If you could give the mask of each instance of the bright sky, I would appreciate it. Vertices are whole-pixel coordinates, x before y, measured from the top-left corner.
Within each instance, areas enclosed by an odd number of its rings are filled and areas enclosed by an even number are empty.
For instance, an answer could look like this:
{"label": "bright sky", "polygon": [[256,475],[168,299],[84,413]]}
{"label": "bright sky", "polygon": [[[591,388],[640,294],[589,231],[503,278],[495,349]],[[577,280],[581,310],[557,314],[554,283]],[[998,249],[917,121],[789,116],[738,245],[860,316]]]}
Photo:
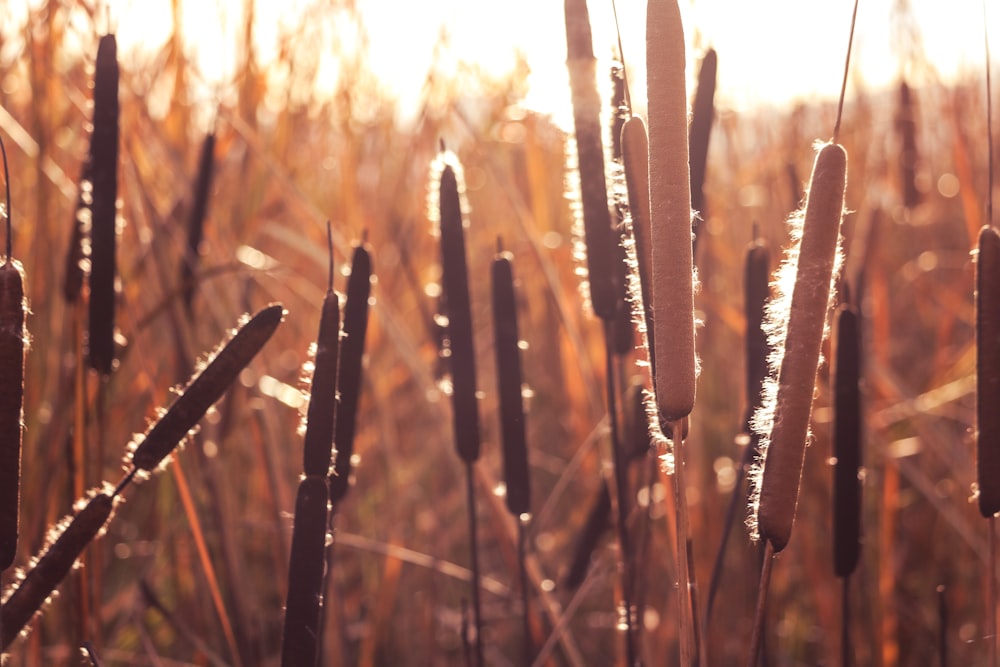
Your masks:
{"label": "bright sky", "polygon": [[[451,38],[447,61],[469,60],[498,75],[512,69],[517,50],[525,54],[532,71],[527,106],[566,119],[568,101],[563,3],[556,0],[505,0],[501,2],[458,0],[353,0],[368,34],[370,66],[405,107],[414,106],[432,60],[436,40],[444,29]],[[739,109],[758,103],[779,104],[815,96],[836,97],[839,92],[853,0],[681,0],[686,36],[694,54],[711,45],[719,55],[718,103]],[[928,61],[945,78],[980,68],[984,61],[983,0],[863,0],[859,10],[852,84],[862,72],[865,85],[877,86],[895,81],[901,68],[900,48],[912,48],[914,43],[899,20],[893,20],[894,7],[909,5]],[[242,19],[242,0],[181,0],[189,54],[198,53],[200,66],[208,77],[225,79],[235,62],[235,49]],[[169,0],[108,0],[122,50],[164,42],[172,27]],[[618,13],[636,108],[642,109],[645,0],[618,0]],[[319,4],[315,0],[257,0],[257,46],[265,60],[274,51],[281,25],[296,26],[303,7]],[[322,78],[331,88],[337,76],[333,44],[351,45],[357,32],[347,12],[326,8],[320,21],[328,52]],[[611,0],[589,0],[596,55],[608,59],[616,42]],[[991,34],[1000,35],[999,9],[990,15]]]}

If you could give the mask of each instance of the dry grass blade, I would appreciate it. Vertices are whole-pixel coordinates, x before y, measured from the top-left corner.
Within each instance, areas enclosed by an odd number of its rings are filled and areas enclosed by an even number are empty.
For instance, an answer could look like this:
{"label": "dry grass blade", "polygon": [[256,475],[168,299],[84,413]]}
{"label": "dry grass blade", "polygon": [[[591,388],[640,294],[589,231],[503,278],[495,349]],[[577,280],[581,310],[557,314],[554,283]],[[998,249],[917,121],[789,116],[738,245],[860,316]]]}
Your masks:
{"label": "dry grass blade", "polygon": [[833,514],[834,559],[836,576],[847,577],[855,570],[860,554],[861,522],[861,483],[859,477],[862,460],[862,419],[860,395],[861,361],[859,317],[853,309],[845,306],[838,310],[836,330],[836,352],[834,370],[834,412],[833,435],[834,477]]}
{"label": "dry grass blade", "polygon": [[70,520],[55,529],[52,533],[58,533],[37,559],[33,566],[4,600],[0,613],[2,617],[2,649],[6,649],[50,597],[89,543],[97,536],[110,517],[115,503],[112,495],[102,492],[91,497],[83,508]]}
{"label": "dry grass blade", "polygon": [[453,415],[456,444],[460,458],[471,463],[479,458],[480,438],[476,384],[476,369],[465,244],[463,215],[456,172],[452,165],[445,165],[440,178],[440,231],[443,293],[447,320],[447,351],[452,383]]}
{"label": "dry grass blade", "polygon": [[300,483],[296,501],[288,580],[288,592],[286,602],[282,643],[282,666],[288,667],[317,665],[321,614],[327,519],[328,491],[326,476],[308,476]]}
{"label": "dry grass blade", "polygon": [[152,471],[162,462],[197,423],[208,409],[216,402],[271,336],[283,319],[283,307],[279,304],[272,304],[259,312],[242,326],[211,358],[185,388],[179,397],[138,442],[126,461],[139,470]]}
{"label": "dry grass blade", "polygon": [[93,187],[91,211],[89,332],[88,339],[88,357],[90,366],[105,376],[112,371],[114,359],[115,299],[117,226],[117,186],[119,143],[119,73],[115,35],[105,35],[100,40],[95,73],[93,130],[89,156],[93,177]]}
{"label": "dry grass blade", "polygon": [[194,187],[194,197],[188,227],[188,236],[185,257],[181,267],[180,283],[183,289],[183,303],[190,314],[195,289],[194,273],[200,259],[200,248],[204,230],[204,224],[207,213],[209,193],[211,188],[214,166],[214,151],[216,140],[214,130],[205,136],[201,151],[198,171]]}
{"label": "dry grass blade", "polygon": [[569,71],[580,182],[590,295],[591,303],[595,313],[603,320],[609,321],[614,317],[621,298],[614,272],[616,235],[612,226],[607,193],[600,113],[601,103],[596,81],[596,61],[593,51],[591,27],[586,0],[565,0],[564,6],[567,41],[567,64]]}
{"label": "dry grass blade", "polygon": [[705,54],[700,65],[698,75],[698,83],[695,95],[689,132],[690,142],[690,162],[691,206],[698,214],[694,221],[694,245],[696,249],[701,230],[701,223],[705,220],[706,214],[704,191],[710,134],[714,118],[714,96],[716,87],[717,65],[717,55],[714,49],[709,49]]}
{"label": "dry grass blade", "polygon": [[976,407],[977,425],[977,469],[978,503],[981,514],[987,518],[993,517],[1000,509],[1000,412],[997,408],[1000,403],[1000,234],[994,227],[986,226],[980,231],[976,267],[976,353],[977,375]]}
{"label": "dry grass blade", "polygon": [[503,447],[503,465],[507,507],[514,516],[530,513],[530,486],[525,425],[522,397],[522,378],[518,326],[517,307],[513,282],[512,258],[507,252],[496,256],[492,266],[493,310],[498,389]]}
{"label": "dry grass blade", "polygon": [[344,337],[340,344],[340,358],[337,384],[340,401],[335,427],[334,442],[337,450],[334,465],[334,472],[329,479],[331,503],[339,502],[347,492],[350,481],[358,405],[361,389],[364,353],[368,322],[372,272],[371,254],[362,242],[354,248],[344,310],[343,327]]}
{"label": "dry grass blade", "polygon": [[825,144],[818,153],[811,178],[796,265],[795,280],[787,315],[787,325],[775,392],[774,417],[766,442],[761,442],[762,467],[756,500],[758,535],[772,544],[776,553],[785,547],[790,537],[797,503],[809,425],[813,392],[806,389],[814,386],[829,304],[846,188],[847,154],[838,144]]}
{"label": "dry grass blade", "polygon": [[658,405],[663,421],[672,422],[682,419],[691,412],[695,400],[696,364],[695,360],[691,209],[685,69],[685,41],[678,3],[652,0],[647,4],[647,43],[649,119],[649,188],[652,249],[652,306],[658,320],[653,342],[656,352],[657,367],[654,379]]}
{"label": "dry grass blade", "polygon": [[26,344],[25,315],[26,310],[22,267],[12,256],[12,219],[9,174],[5,145],[0,139],[0,149],[2,153],[6,195],[6,255],[0,270],[0,377],[4,378],[0,386],[0,572],[10,567],[16,556],[18,540],[20,492],[20,469],[23,427],[24,369]]}

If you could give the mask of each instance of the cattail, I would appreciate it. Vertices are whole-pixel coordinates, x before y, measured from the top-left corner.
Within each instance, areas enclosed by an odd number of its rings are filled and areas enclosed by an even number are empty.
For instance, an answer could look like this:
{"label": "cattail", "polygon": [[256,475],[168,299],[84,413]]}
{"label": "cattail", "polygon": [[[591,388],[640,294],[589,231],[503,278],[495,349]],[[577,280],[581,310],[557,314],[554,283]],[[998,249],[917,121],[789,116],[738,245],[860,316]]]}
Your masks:
{"label": "cattail", "polygon": [[[790,251],[788,265],[794,272],[794,284],[786,313],[777,311],[785,308],[783,300],[773,301],[770,312],[779,323],[773,323],[776,338],[771,360],[772,375],[768,383],[766,404],[755,418],[755,427],[761,435],[760,443],[761,459],[754,470],[755,486],[749,523],[753,531],[772,545],[774,552],[780,552],[787,544],[793,524],[807,439],[813,391],[832,288],[846,185],[847,154],[841,146],[830,143],[820,149],[814,165],[798,246]],[[779,324],[787,316],[787,327]]]}
{"label": "cattail", "polygon": [[103,375],[112,372],[114,353],[116,256],[117,231],[116,226],[117,177],[119,142],[119,104],[118,97],[119,73],[115,36],[111,34],[100,38],[95,74],[93,130],[90,148],[90,159],[93,176],[93,202],[91,208],[91,248],[88,353],[90,366]]}
{"label": "cattail", "polygon": [[610,490],[607,482],[602,480],[601,488],[588,514],[582,531],[577,541],[570,567],[564,579],[564,584],[567,588],[575,589],[584,581],[591,562],[592,555],[601,537],[609,527],[612,508]]}
{"label": "cattail", "polygon": [[331,502],[336,503],[343,499],[347,491],[351,473],[358,404],[361,388],[363,361],[367,328],[372,274],[371,257],[364,241],[354,247],[350,276],[348,280],[343,322],[343,339],[340,345],[340,360],[337,384],[340,401],[335,427],[334,442],[337,450],[334,472],[329,479]]}
{"label": "cattail", "polygon": [[654,336],[654,320],[652,308],[652,247],[650,223],[648,166],[649,148],[645,125],[639,116],[633,116],[624,123],[622,135],[623,160],[634,244],[635,262],[639,277],[642,309],[644,316],[645,332],[651,372],[655,377],[654,348],[652,344]]}
{"label": "cattail", "polygon": [[332,279],[333,267],[331,238],[329,283],[327,292],[322,305],[319,329],[315,348],[304,442],[304,473],[308,476],[328,476],[331,471],[331,461],[337,405],[337,383],[340,328],[340,303],[338,294],[332,289]]}
{"label": "cattail", "polygon": [[696,248],[700,235],[701,225],[706,216],[704,189],[710,135],[714,117],[714,96],[716,87],[717,55],[714,49],[709,49],[704,56],[699,67],[698,82],[693,105],[689,134],[690,140],[690,162],[691,206],[698,214],[694,219],[694,243]]}
{"label": "cattail", "polygon": [[760,403],[761,392],[768,373],[769,346],[764,327],[765,308],[769,295],[770,251],[761,239],[756,239],[746,252],[744,281],[745,297],[744,303],[746,326],[745,344],[746,360],[746,385],[747,411],[744,421],[745,429],[750,433],[752,417]]}
{"label": "cattail", "polygon": [[670,422],[682,419],[692,411],[695,397],[696,369],[694,322],[691,206],[685,73],[685,43],[679,8],[676,2],[652,0],[647,5],[647,41],[649,125],[649,189],[652,248],[652,292],[653,310],[658,320],[653,340],[657,365],[654,380],[658,406],[664,420]]}
{"label": "cattail", "polygon": [[85,548],[98,534],[110,518],[115,502],[115,497],[105,491],[92,496],[71,520],[65,522],[55,529],[58,534],[37,559],[32,567],[3,602],[0,612],[2,631],[2,644],[0,650],[7,648],[49,598],[76,562]]}
{"label": "cattail", "polygon": [[134,469],[152,471],[164,460],[197,423],[208,409],[216,402],[272,335],[282,320],[284,311],[280,304],[273,304],[263,309],[239,327],[238,331],[216,352],[187,385],[177,399],[149,430],[132,445],[126,463],[130,462]]}
{"label": "cattail", "polygon": [[833,530],[835,574],[840,577],[848,577],[856,568],[860,551],[861,485],[859,474],[862,463],[861,456],[862,421],[860,395],[861,354],[858,315],[851,307],[843,306],[837,311],[836,326],[836,351],[834,369],[834,398],[833,453],[836,462],[834,467]]}
{"label": "cattail", "polygon": [[296,501],[288,576],[288,584],[282,641],[282,666],[287,667],[317,665],[321,615],[327,519],[328,489],[325,474],[321,476],[306,476],[299,485]]}
{"label": "cattail", "polygon": [[84,227],[90,227],[92,195],[92,174],[91,163],[88,157],[82,166],[77,201],[73,214],[69,244],[66,250],[63,289],[63,295],[67,303],[75,303],[80,295],[84,279],[84,270],[82,264],[84,257],[83,247]]}
{"label": "cattail", "polygon": [[512,256],[508,253],[500,252],[494,260],[492,267],[492,287],[496,358],[503,450],[504,477],[506,488],[506,501],[509,511],[516,516],[530,512],[530,488],[527,449],[522,394],[522,381],[517,312],[512,270]]}
{"label": "cattail", "polygon": [[1000,234],[993,226],[985,226],[980,230],[976,265],[977,409],[977,475],[979,508],[982,515],[988,519],[1000,511]]}
{"label": "cattail", "polygon": [[25,316],[26,310],[23,283],[23,268],[12,256],[12,232],[9,173],[5,147],[0,139],[6,188],[6,225],[7,241],[4,262],[0,267],[0,371],[3,381],[0,385],[0,572],[8,568],[15,560],[18,538],[20,486],[20,468],[23,422],[24,360],[26,343]]}
{"label": "cattail", "polygon": [[207,134],[203,142],[194,190],[194,198],[188,228],[188,238],[185,257],[181,265],[180,283],[183,289],[183,301],[186,309],[190,313],[195,290],[194,273],[199,261],[201,244],[207,211],[209,194],[213,175],[213,158],[216,136],[213,130]]}
{"label": "cattail", "polygon": [[446,163],[440,176],[440,235],[442,259],[442,282],[447,321],[447,355],[451,371],[454,429],[458,453],[463,460],[470,463],[478,460],[480,447],[475,355],[465,249],[463,213],[460,201],[458,182],[454,166]]}
{"label": "cattail", "polygon": [[591,26],[586,0],[565,0],[564,6],[567,41],[567,62],[571,89],[587,258],[588,276],[591,303],[596,315],[607,322],[613,318],[621,300],[615,277],[614,264],[616,260],[614,249],[616,238],[611,222],[607,190],[600,118],[601,101],[596,82],[596,60],[593,53]]}
{"label": "cattail", "polygon": [[916,141],[916,112],[912,92],[906,81],[900,83],[896,124],[900,142],[898,155],[904,207],[911,208],[920,204],[921,194],[916,182],[916,169],[919,157]]}

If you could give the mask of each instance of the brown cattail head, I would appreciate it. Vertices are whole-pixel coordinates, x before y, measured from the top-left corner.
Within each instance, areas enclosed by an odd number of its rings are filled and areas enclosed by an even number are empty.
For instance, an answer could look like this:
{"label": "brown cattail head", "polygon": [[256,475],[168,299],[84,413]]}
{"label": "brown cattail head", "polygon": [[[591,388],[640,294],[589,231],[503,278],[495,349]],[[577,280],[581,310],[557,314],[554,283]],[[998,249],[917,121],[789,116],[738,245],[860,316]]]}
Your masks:
{"label": "brown cattail head", "polygon": [[717,57],[715,49],[709,49],[705,54],[700,65],[689,133],[690,139],[690,158],[691,204],[697,215],[694,219],[694,245],[696,250],[702,222],[706,216],[704,189],[710,135],[714,117],[714,96],[716,87]]}
{"label": "brown cattail head", "polygon": [[304,460],[303,465],[305,474],[325,477],[330,474],[337,406],[337,383],[340,330],[340,302],[337,292],[329,289],[322,304],[319,330],[314,350],[309,404],[307,410],[304,443]]}
{"label": "brown cattail head", "polygon": [[860,554],[861,520],[861,484],[859,476],[862,463],[862,419],[860,393],[861,365],[861,341],[858,313],[848,306],[843,306],[837,311],[835,336],[833,451],[834,459],[833,531],[835,575],[845,578],[855,570]]}
{"label": "brown cattail head", "polygon": [[492,287],[496,361],[503,455],[503,466],[506,489],[506,503],[509,510],[515,516],[530,513],[530,484],[522,393],[522,378],[518,326],[517,307],[513,283],[512,258],[509,253],[501,253],[494,260],[492,267]]}
{"label": "brown cattail head", "polygon": [[444,352],[450,365],[453,405],[453,419],[457,450],[463,460],[470,463],[478,460],[480,447],[475,354],[465,247],[463,215],[456,172],[453,165],[445,164],[440,176],[439,204],[443,299],[447,324],[447,346]]}
{"label": "brown cattail head", "polygon": [[15,560],[18,538],[20,486],[20,467],[23,425],[24,359],[26,345],[25,314],[27,309],[24,294],[22,266],[12,256],[12,230],[9,173],[4,143],[0,139],[0,149],[2,153],[6,195],[6,254],[0,269],[0,372],[4,381],[0,384],[0,572],[8,568]]}
{"label": "brown cattail head", "polygon": [[6,649],[51,596],[73,566],[85,548],[98,534],[109,520],[115,504],[115,496],[106,491],[95,493],[71,519],[65,520],[53,530],[53,536],[41,555],[36,560],[33,566],[4,600],[0,612],[0,627],[2,631],[1,651]]}
{"label": "brown cattail head", "polygon": [[647,4],[647,75],[649,118],[649,188],[652,247],[652,295],[656,324],[654,343],[657,364],[654,380],[658,406],[663,420],[670,422],[686,417],[693,409],[697,374],[694,337],[693,262],[685,68],[685,42],[678,2],[653,0]]}
{"label": "brown cattail head", "polygon": [[283,319],[284,311],[280,304],[272,304],[259,312],[240,326],[234,335],[205,363],[176,400],[146,433],[131,445],[125,461],[136,469],[152,472],[190,432],[205,413],[221,396],[269,339]]}
{"label": "brown cattail head", "polygon": [[754,426],[760,435],[761,460],[755,466],[751,516],[748,521],[752,531],[770,542],[775,552],[781,552],[789,540],[794,519],[809,427],[813,391],[833,284],[846,185],[847,154],[841,146],[832,143],[821,146],[815,162],[808,192],[799,245],[790,252],[788,267],[793,267],[794,281],[789,304],[778,295],[769,307],[769,316],[778,321],[769,323],[773,331],[772,375],[765,390],[765,404],[754,418]]}
{"label": "brown cattail head", "polygon": [[202,145],[197,176],[194,186],[194,195],[188,227],[188,238],[184,260],[181,265],[180,283],[183,289],[183,301],[186,309],[190,315],[195,290],[194,273],[200,259],[200,249],[208,207],[208,199],[212,181],[214,161],[213,161],[216,136],[214,131],[207,134]]}
{"label": "brown cattail head", "polygon": [[747,409],[744,423],[748,433],[753,415],[760,405],[762,387],[768,373],[769,346],[764,327],[765,307],[769,296],[770,252],[763,240],[757,239],[749,247],[746,254],[744,279],[746,332],[745,338],[746,350],[746,387]]}
{"label": "brown cattail head", "polygon": [[322,476],[306,476],[299,485],[296,501],[288,576],[288,591],[286,600],[281,651],[283,667],[317,665],[319,641],[322,631],[320,627],[324,577],[328,495],[326,474]]}
{"label": "brown cattail head", "polygon": [[571,89],[587,258],[588,276],[591,303],[596,315],[606,321],[613,318],[621,300],[621,295],[615,279],[614,263],[617,257],[615,252],[616,236],[613,229],[606,183],[600,112],[601,103],[596,81],[596,60],[593,53],[592,36],[586,0],[564,0],[567,42],[567,61]]}
{"label": "brown cattail head", "polygon": [[[641,303],[645,328],[645,343],[652,376],[655,376],[654,335],[654,314],[652,308],[652,246],[650,222],[648,156],[649,148],[645,125],[639,117],[633,116],[624,123],[622,134],[623,163],[626,182],[634,245],[635,264],[639,277]],[[636,297],[633,292],[632,298],[635,303]]]}
{"label": "brown cattail head", "polygon": [[977,469],[978,501],[981,514],[988,519],[1000,511],[1000,234],[993,226],[984,226],[979,235],[976,269],[977,407]]}
{"label": "brown cattail head", "polygon": [[114,363],[115,296],[117,227],[117,179],[119,144],[119,73],[115,35],[105,35],[100,40],[95,73],[93,130],[89,156],[93,177],[93,199],[91,207],[90,278],[88,357],[91,367],[103,375],[111,374]]}
{"label": "brown cattail head", "polygon": [[918,205],[921,199],[921,194],[917,185],[916,174],[919,157],[916,139],[916,110],[912,92],[906,81],[901,81],[899,90],[898,107],[896,122],[897,130],[899,134],[899,165],[902,188],[903,202],[905,207],[912,208]]}
{"label": "brown cattail head", "polygon": [[9,567],[15,558],[18,540],[20,463],[23,427],[24,360],[26,343],[25,314],[26,310],[23,287],[23,272],[19,263],[9,258],[0,268],[0,371],[4,380],[0,385],[0,571]]}
{"label": "brown cattail head", "polygon": [[357,412],[362,380],[363,361],[367,328],[372,274],[371,256],[363,242],[354,247],[350,276],[348,280],[338,378],[338,391],[340,399],[335,427],[335,441],[336,452],[334,473],[329,477],[330,499],[334,504],[342,499],[347,492],[351,471]]}

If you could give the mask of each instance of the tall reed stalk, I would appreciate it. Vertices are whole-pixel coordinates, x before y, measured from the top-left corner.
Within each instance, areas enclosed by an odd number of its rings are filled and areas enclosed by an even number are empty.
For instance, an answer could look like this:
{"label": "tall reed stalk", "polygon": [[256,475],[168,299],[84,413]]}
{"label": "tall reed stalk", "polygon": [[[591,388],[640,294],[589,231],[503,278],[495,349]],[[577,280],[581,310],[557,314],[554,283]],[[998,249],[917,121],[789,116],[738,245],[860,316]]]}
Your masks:
{"label": "tall reed stalk", "polygon": [[466,489],[472,580],[472,603],[475,633],[474,644],[475,664],[480,667],[484,665],[482,638],[482,618],[480,598],[480,579],[473,465],[478,459],[480,451],[480,439],[475,354],[464,232],[465,226],[456,162],[448,153],[439,157],[441,168],[439,180],[438,216],[442,264],[442,280],[444,313],[447,320],[446,335],[446,347],[441,351],[449,366],[453,407],[453,421],[456,449],[466,468]]}

